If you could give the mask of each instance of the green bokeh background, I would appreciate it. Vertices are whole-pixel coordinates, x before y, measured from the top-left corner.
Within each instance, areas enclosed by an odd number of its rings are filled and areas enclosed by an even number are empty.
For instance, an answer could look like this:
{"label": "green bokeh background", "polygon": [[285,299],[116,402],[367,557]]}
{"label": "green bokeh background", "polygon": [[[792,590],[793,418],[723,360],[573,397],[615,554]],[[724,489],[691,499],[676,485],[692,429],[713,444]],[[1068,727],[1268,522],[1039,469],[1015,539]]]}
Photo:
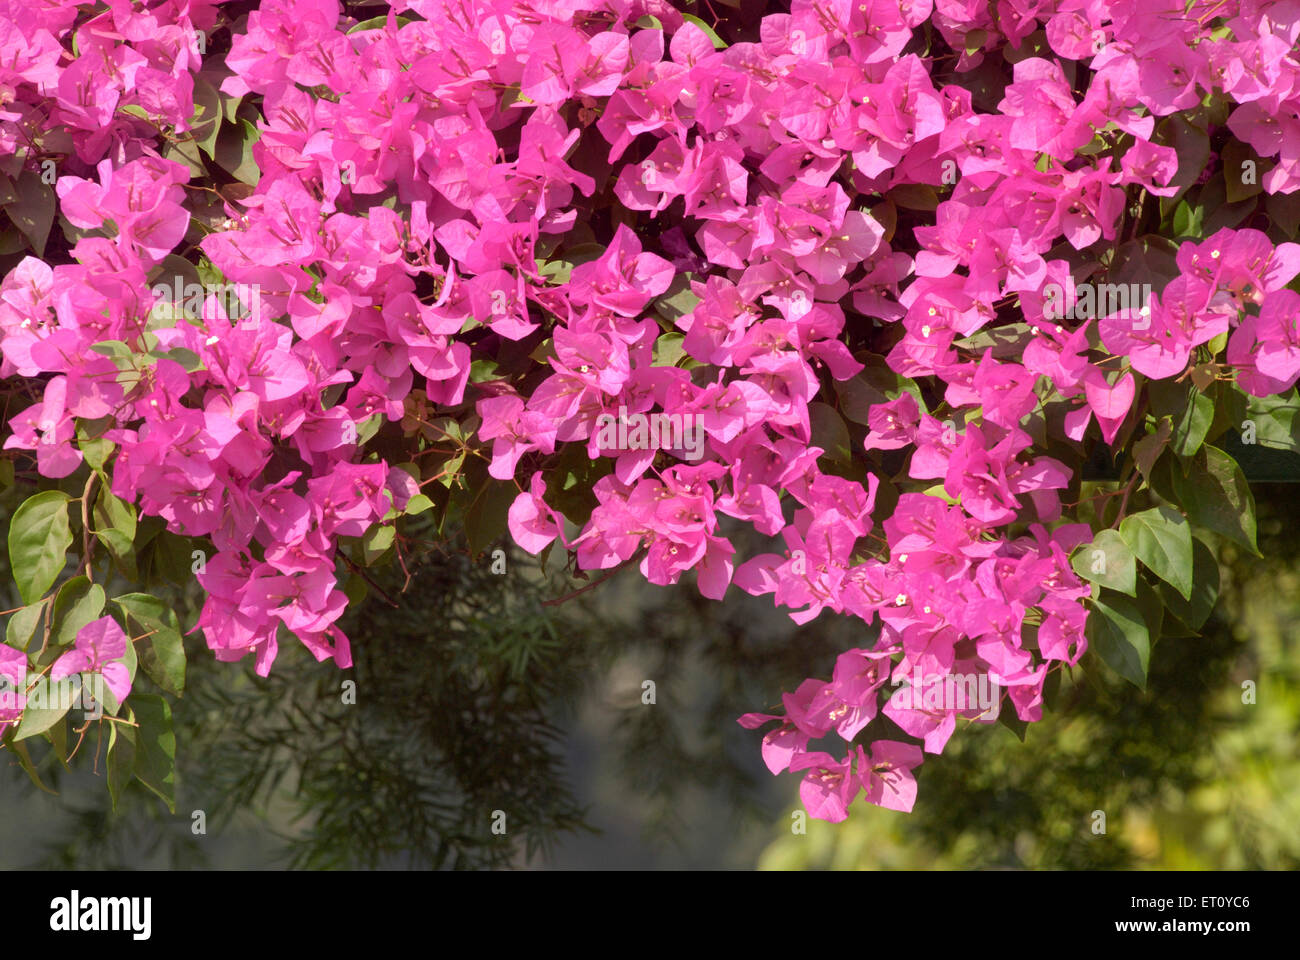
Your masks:
{"label": "green bokeh background", "polygon": [[[837,652],[872,640],[860,621],[827,615],[799,628],[765,599],[730,591],[724,604],[701,599],[692,584],[656,589],[630,570],[557,607],[540,603],[575,588],[558,565],[511,553],[505,575],[455,549],[426,556],[396,610],[375,594],[347,616],[358,665],[343,674],[287,642],[269,680],[255,677],[249,664],[217,664],[197,636],[189,638],[189,691],[174,707],[178,746],[177,815],[136,783],[114,813],[90,737],[68,772],[31,741],[42,775],[59,796],[40,793],[8,756],[0,770],[0,867],[119,868],[261,867],[358,868],[725,868],[734,869],[1059,868],[1288,869],[1300,862],[1300,659],[1294,627],[1300,617],[1300,501],[1292,485],[1256,484],[1262,561],[1226,545],[1219,549],[1224,590],[1200,637],[1163,638],[1153,647],[1148,690],[1140,692],[1091,658],[1062,688],[1057,711],[1029,726],[1023,743],[1004,726],[959,728],[942,756],[926,758],[916,809],[908,815],[857,804],[844,825],[808,820],[806,833],[796,833],[797,777],[772,777],[759,760],[759,734],[739,728],[736,715],[771,707],[808,674],[828,676]],[[192,624],[200,597],[193,583],[176,588],[175,598]],[[357,705],[341,702],[344,679],[357,682]],[[507,834],[490,832],[495,810],[507,812]],[[204,810],[206,834],[191,831],[194,810]],[[655,682],[655,704],[641,702],[646,679]],[[1254,704],[1242,702],[1244,683],[1254,684]],[[1105,834],[1095,833],[1096,811],[1105,813]],[[381,583],[397,596],[403,577]]]}

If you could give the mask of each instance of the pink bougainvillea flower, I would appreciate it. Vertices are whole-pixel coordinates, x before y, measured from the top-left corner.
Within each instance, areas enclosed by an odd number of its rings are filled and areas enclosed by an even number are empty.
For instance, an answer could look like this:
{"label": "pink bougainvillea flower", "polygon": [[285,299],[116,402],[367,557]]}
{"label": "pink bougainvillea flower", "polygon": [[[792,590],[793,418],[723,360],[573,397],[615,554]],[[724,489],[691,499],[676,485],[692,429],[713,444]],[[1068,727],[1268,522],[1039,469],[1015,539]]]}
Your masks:
{"label": "pink bougainvillea flower", "polygon": [[106,685],[118,703],[124,702],[133,687],[130,673],[124,661],[129,640],[113,617],[102,617],[82,627],[77,633],[74,648],[61,655],[53,664],[50,674],[51,681],[59,681],[77,673],[86,672],[97,673],[103,676]]}

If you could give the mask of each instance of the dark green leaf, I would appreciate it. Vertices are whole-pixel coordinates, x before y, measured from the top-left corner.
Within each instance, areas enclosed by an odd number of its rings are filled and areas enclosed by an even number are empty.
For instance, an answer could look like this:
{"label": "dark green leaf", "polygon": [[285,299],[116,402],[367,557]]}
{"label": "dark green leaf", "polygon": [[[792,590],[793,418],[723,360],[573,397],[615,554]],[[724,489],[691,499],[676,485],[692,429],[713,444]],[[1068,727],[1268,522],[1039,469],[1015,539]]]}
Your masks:
{"label": "dark green leaf", "polygon": [[71,647],[75,642],[77,633],[84,627],[101,616],[105,602],[105,593],[100,585],[91,583],[84,575],[65,581],[55,597],[51,627],[51,635],[56,645]]}
{"label": "dark green leaf", "polygon": [[1206,444],[1191,464],[1187,475],[1176,469],[1172,471],[1173,485],[1181,506],[1193,523],[1227,537],[1244,546],[1259,556],[1256,538],[1256,512],[1254,498],[1242,470],[1231,456],[1215,447]]}
{"label": "dark green leaf", "polygon": [[934,188],[926,184],[902,184],[889,189],[887,196],[896,206],[905,209],[932,212],[937,209],[939,198]]}
{"label": "dark green leaf", "polygon": [[238,125],[223,125],[215,146],[214,159],[217,164],[238,180],[249,185],[256,186],[260,178],[260,172],[253,158],[252,145],[259,139],[260,135],[256,127],[246,119],[240,118]]}
{"label": "dark green leaf", "polygon": [[121,798],[134,773],[136,752],[134,728],[117,723],[110,723],[109,743],[107,753],[107,779],[111,801],[114,811],[118,809]]}
{"label": "dark green leaf", "polygon": [[1186,519],[1170,506],[1160,506],[1126,517],[1120,524],[1120,535],[1141,562],[1159,577],[1172,585],[1185,598],[1190,598],[1192,586],[1192,541],[1190,527]]}
{"label": "dark green leaf", "polygon": [[195,140],[199,148],[210,158],[214,158],[215,145],[223,120],[223,107],[220,93],[204,77],[196,75],[194,79],[194,99],[196,110],[190,121],[189,135]]}
{"label": "dark green leaf", "polygon": [[986,349],[991,347],[995,358],[1002,358],[1020,356],[1034,335],[1034,329],[1029,324],[1018,322],[980,331],[971,336],[954,342],[954,346],[975,351],[982,355]]}
{"label": "dark green leaf", "polygon": [[1212,613],[1218,598],[1220,587],[1220,574],[1218,562],[1212,550],[1197,538],[1193,546],[1194,554],[1193,570],[1194,588],[1189,602],[1163,583],[1157,584],[1157,588],[1170,612],[1192,630],[1199,630]]}
{"label": "dark green leaf", "polygon": [[175,813],[175,741],[170,707],[162,697],[144,694],[135,694],[130,698],[135,720],[139,723],[136,736],[135,776],[166,803],[170,812]]}
{"label": "dark green leaf", "polygon": [[714,45],[715,49],[724,49],[728,46],[709,25],[703,20],[697,16],[690,14],[683,14],[683,19],[694,24],[702,30]]}
{"label": "dark green leaf", "polygon": [[[126,614],[142,628],[139,632],[151,634],[136,643],[140,665],[151,680],[168,693],[178,696],[184,693],[186,672],[186,657],[179,621],[174,611],[160,600],[148,594],[134,593],[113,598],[112,602],[121,608]],[[136,635],[136,629],[131,629],[131,635]]]}
{"label": "dark green leaf", "polygon": [[1261,193],[1263,189],[1259,181],[1271,167],[1273,163],[1261,159],[1249,146],[1233,138],[1229,138],[1222,151],[1222,167],[1224,175],[1227,202],[1234,203],[1253,197]]}
{"label": "dark green leaf", "polygon": [[1090,544],[1079,545],[1071,556],[1072,567],[1081,578],[1132,596],[1136,596],[1136,562],[1133,552],[1116,531],[1106,529],[1099,532]]}
{"label": "dark green leaf", "polygon": [[30,756],[26,743],[15,740],[10,747],[19,760],[19,764],[36,786],[43,791],[54,796],[59,796],[58,792],[46,786],[40,777]]}
{"label": "dark green leaf", "polygon": [[[381,30],[385,28],[387,24],[387,14],[370,18],[357,24],[346,31],[347,34],[350,34],[374,30]],[[395,21],[398,28],[414,21],[409,18],[400,16],[396,16]]]}
{"label": "dark green leaf", "polygon": [[38,257],[43,256],[46,242],[53,222],[57,204],[54,188],[42,181],[41,176],[34,171],[24,170],[15,184],[18,195],[17,199],[5,205],[5,210],[14,224],[27,238]]}
{"label": "dark green leaf", "polygon": [[815,402],[808,405],[811,428],[811,438],[810,445],[822,448],[829,459],[842,463],[848,463],[852,458],[849,432],[842,418],[833,408],[824,403]]}
{"label": "dark green leaf", "polygon": [[26,650],[49,602],[47,598],[38,603],[23,607],[12,614],[6,626],[5,635],[5,643],[11,647],[20,650]]}
{"label": "dark green leaf", "polygon": [[1157,124],[1155,132],[1155,141],[1161,145],[1173,147],[1176,152],[1179,168],[1170,184],[1182,187],[1192,186],[1206,170],[1210,160],[1210,142],[1208,134],[1203,128],[1194,124],[1184,116],[1176,113],[1169,116]]}
{"label": "dark green leaf", "polygon": [[388,550],[392,546],[396,532],[394,526],[390,524],[380,524],[368,528],[362,538],[363,555],[366,566],[370,566],[376,563]]}
{"label": "dark green leaf", "polygon": [[8,537],[8,547],[11,569],[24,603],[32,604],[46,593],[66,564],[66,553],[73,542],[67,508],[70,498],[65,492],[51,489],[28,498],[12,516]]}
{"label": "dark green leaf", "polygon": [[20,741],[45,732],[68,713],[72,706],[76,685],[72,677],[56,682],[43,681],[29,694],[21,719],[13,736],[15,741]]}
{"label": "dark green leaf", "polygon": [[519,492],[514,485],[488,479],[479,486],[464,514],[464,527],[472,554],[478,554],[506,533],[508,510]]}
{"label": "dark green leaf", "polygon": [[1145,436],[1134,444],[1133,451],[1134,460],[1139,471],[1146,480],[1150,482],[1152,468],[1162,452],[1168,445],[1173,429],[1172,420],[1168,417],[1161,417],[1156,431]]}
{"label": "dark green leaf", "polygon": [[1126,597],[1108,593],[1104,598],[1091,600],[1095,610],[1089,615],[1085,631],[1089,644],[1105,663],[1140,689],[1145,690],[1150,651],[1150,640],[1145,619],[1136,602]]}

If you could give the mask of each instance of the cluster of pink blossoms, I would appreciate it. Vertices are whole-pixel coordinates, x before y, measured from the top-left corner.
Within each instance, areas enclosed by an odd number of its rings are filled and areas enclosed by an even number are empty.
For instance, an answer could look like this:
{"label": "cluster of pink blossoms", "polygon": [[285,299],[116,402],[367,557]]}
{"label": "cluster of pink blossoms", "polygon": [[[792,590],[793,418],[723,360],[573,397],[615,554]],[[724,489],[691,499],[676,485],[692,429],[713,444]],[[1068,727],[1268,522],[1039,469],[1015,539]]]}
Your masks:
{"label": "cluster of pink blossoms", "polygon": [[[147,279],[190,230],[191,170],[160,155],[159,128],[188,129],[204,60],[195,32],[212,29],[221,3],[111,1],[89,20],[74,3],[0,1],[0,156],[67,137],[72,148],[56,182],[60,213],[81,235],[67,264],[27,257],[0,284],[0,374],[36,379],[42,398],[12,418],[5,447],[35,451],[41,475],[64,478],[82,464],[75,420],[111,419],[113,493],[217,550],[199,577],[208,595],[198,626],[220,660],[255,656],[260,674],[270,670],[281,625],[319,657],[350,666],[338,542],[389,522],[418,491],[415,478],[381,460],[366,462],[358,431],[373,416],[400,421],[413,388],[445,409],[474,401],[495,479],[521,483],[508,520],[515,541],[535,554],[560,537],[583,569],[609,569],[636,558],[650,583],[671,584],[693,569],[701,593],[721,600],[730,585],[772,597],[802,624],[827,609],[881,624],[876,645],[843,653],[830,681],[805,680],[777,716],[747,714],[745,726],[780,721],[762,742],[769,769],[805,771],[802,794],[812,815],[838,821],[858,793],[889,808],[911,810],[922,749],[886,739],[851,748],[843,760],[809,745],[834,731],[848,743],[877,715],[881,691],[901,678],[981,675],[999,685],[1022,721],[1039,720],[1046,674],[1082,656],[1088,587],[1071,570],[1068,553],[1093,535],[1087,524],[1059,523],[1070,472],[1023,429],[1044,381],[1075,404],[1065,435],[1080,442],[1093,417],[1110,443],[1133,407],[1136,379],[1180,377],[1196,347],[1228,332],[1227,360],[1252,395],[1280,394],[1300,380],[1300,295],[1284,287],[1300,272],[1300,247],[1243,228],[1182,245],[1175,278],[1143,307],[1080,323],[1055,320],[1044,289],[1071,281],[1061,242],[1076,250],[1117,237],[1127,187],[1169,196],[1180,158],[1152,138],[1157,119],[1197,106],[1207,91],[1232,101],[1228,129],[1274,163],[1261,182],[1269,195],[1300,190],[1300,3],[1250,0],[1031,0],[1000,6],[978,0],[800,0],[761,21],[756,40],[718,49],[708,33],[661,0],[406,0],[379,27],[351,32],[337,0],[267,0],[235,34],[219,89],[230,98],[260,98],[257,186],[199,246],[227,280],[261,289],[255,311],[233,319],[211,298],[196,321],[148,327],[157,344],[131,380],[106,343],[140,346],[154,301]],[[885,359],[897,375],[937,383],[952,417],[933,417],[910,391],[872,407],[866,449],[911,451],[906,477],[940,484],[943,493],[904,492],[875,535],[876,475],[860,482],[824,472],[809,406],[865,369],[845,340],[864,321],[902,331]],[[928,23],[956,50],[959,73],[1044,26],[1050,54],[1021,58],[995,109],[977,109],[967,88],[934,82],[935,63],[907,50]],[[603,448],[597,420],[624,412],[691,416],[705,431],[704,460],[663,466],[655,451]],[[548,252],[587,229],[584,204],[608,183],[628,218],[681,217],[648,252],[639,231],[617,221],[601,253],[558,275],[542,268]],[[568,443],[613,466],[592,488],[598,504],[578,529],[548,503],[543,463]],[[545,376],[470,382],[477,353],[541,332],[550,337]],[[961,718],[992,721],[999,710],[887,704],[885,715],[936,754]],[[931,225],[898,234],[862,205],[906,187],[944,190]],[[1035,334],[1016,360],[971,352],[956,342],[1000,323],[1013,300]],[[737,560],[722,517],[783,538],[788,551]],[[649,309],[684,276],[696,301],[667,334]],[[1119,164],[1081,151],[1109,129],[1136,139]],[[601,182],[572,163],[589,127],[603,138]],[[1088,357],[1094,338],[1130,362],[1120,375]],[[660,360],[672,336],[690,365]],[[1027,616],[1038,625],[1036,648],[1021,642]],[[397,204],[357,207],[393,187]]]}

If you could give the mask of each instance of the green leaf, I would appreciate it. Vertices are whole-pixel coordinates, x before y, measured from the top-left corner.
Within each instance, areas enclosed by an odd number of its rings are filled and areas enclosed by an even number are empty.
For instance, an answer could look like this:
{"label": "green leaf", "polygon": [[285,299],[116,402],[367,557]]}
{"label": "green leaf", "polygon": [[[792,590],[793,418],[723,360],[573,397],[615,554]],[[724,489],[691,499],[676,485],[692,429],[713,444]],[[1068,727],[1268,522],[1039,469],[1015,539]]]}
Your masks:
{"label": "green leaf", "polygon": [[[1259,181],[1273,164],[1262,159],[1248,146],[1231,137],[1225,144],[1221,153],[1226,192],[1226,198],[1229,203],[1234,203],[1251,198],[1261,193],[1263,189]],[[1253,175],[1247,177],[1247,172],[1252,168],[1248,165],[1253,165]]]}
{"label": "green leaf", "polygon": [[102,473],[104,466],[116,445],[111,441],[103,437],[81,440],[78,445],[83,457],[93,470]]}
{"label": "green leaf", "polygon": [[989,38],[986,30],[976,28],[967,32],[963,41],[963,47],[966,54],[972,55],[981,50]]}
{"label": "green leaf", "polygon": [[132,713],[139,725],[136,734],[136,753],[134,770],[136,777],[163,800],[171,813],[175,814],[175,744],[170,707],[164,699],[158,696],[134,693],[131,698]]}
{"label": "green leaf", "polygon": [[487,479],[479,487],[464,514],[464,526],[471,552],[477,555],[506,533],[508,510],[519,492],[514,485]]}
{"label": "green leaf", "polygon": [[905,209],[933,212],[937,209],[939,198],[933,187],[926,184],[902,184],[891,188],[886,195],[896,206]]}
{"label": "green leaf", "polygon": [[1227,537],[1261,557],[1257,544],[1256,511],[1253,495],[1242,470],[1230,454],[1206,444],[1191,465],[1190,471],[1185,477],[1180,470],[1172,470],[1173,485],[1180,503],[1192,523]]}
{"label": "green leaf", "polygon": [[1265,210],[1272,224],[1282,231],[1288,238],[1295,239],[1300,232],[1300,192],[1288,194],[1276,193],[1265,198]]}
{"label": "green leaf", "polygon": [[1028,726],[1028,721],[1021,720],[1015,709],[1014,703],[1010,697],[1006,697],[1001,705],[998,717],[998,722],[1010,730],[1023,744]]}
{"label": "green leaf", "polygon": [[684,335],[679,333],[666,333],[659,336],[654,343],[653,352],[653,366],[675,366],[685,354],[683,345],[684,341]]}
{"label": "green leaf", "polygon": [[1103,599],[1090,600],[1095,609],[1088,617],[1085,634],[1089,644],[1105,663],[1140,689],[1145,691],[1150,652],[1150,639],[1147,625],[1141,610],[1135,601],[1121,595],[1109,594]]}
{"label": "green leaf", "polygon": [[865,364],[865,369],[854,377],[833,384],[839,403],[840,411],[846,419],[866,426],[871,406],[897,399],[903,392],[909,392],[917,399],[920,410],[927,410],[914,382],[899,375],[889,368],[884,358],[875,354],[858,354],[857,359]]}
{"label": "green leaf", "polygon": [[1195,631],[1200,629],[1212,613],[1219,595],[1220,585],[1220,569],[1214,553],[1205,543],[1196,538],[1193,548],[1193,571],[1194,589],[1189,602],[1166,584],[1158,582],[1157,587],[1168,610],[1183,624]]}
{"label": "green leaf", "polygon": [[1034,329],[1028,323],[1017,322],[979,331],[971,336],[954,342],[954,346],[974,351],[982,355],[986,349],[992,348],[993,356],[1000,359],[1022,355],[1025,347],[1034,337]]}
{"label": "green leaf", "polygon": [[1190,383],[1176,383],[1171,380],[1150,381],[1147,388],[1153,414],[1157,416],[1170,416],[1173,421],[1171,444],[1174,451],[1181,457],[1191,457],[1200,448],[1214,420],[1215,406],[1212,399],[1194,388]]}
{"label": "green leaf", "polygon": [[13,736],[15,741],[20,741],[45,732],[68,713],[74,701],[75,681],[71,677],[55,682],[42,681],[29,696],[23,711],[22,718]]}
{"label": "green leaf", "polygon": [[344,583],[342,588],[350,606],[358,606],[364,601],[368,594],[369,588],[364,579],[356,574],[351,574]]}
{"label": "green leaf", "polygon": [[1055,669],[1049,669],[1043,683],[1043,702],[1049,710],[1056,711],[1059,698],[1059,693],[1063,671],[1059,666]]}
{"label": "green leaf", "polygon": [[[195,142],[187,140],[178,140],[168,143],[162,150],[162,158],[187,166],[193,178],[207,179],[211,176],[208,172],[203,160],[202,154]],[[232,127],[224,126],[223,134],[230,131]],[[116,227],[112,227],[113,232],[116,233]]]}
{"label": "green leaf", "polygon": [[1185,598],[1190,598],[1192,586],[1192,539],[1189,525],[1186,519],[1170,506],[1163,505],[1126,517],[1120,524],[1120,536],[1142,563],[1159,577],[1174,587]]}
{"label": "green leaf", "polygon": [[1185,409],[1185,414],[1175,426],[1171,440],[1174,451],[1180,456],[1187,457],[1193,456],[1203,443],[1214,418],[1214,403],[1209,397],[1198,391],[1191,391],[1189,396],[1190,402]]}
{"label": "green leaf", "polygon": [[9,646],[19,650],[26,650],[36,630],[42,615],[50,601],[46,599],[34,604],[21,608],[13,613],[10,617],[5,629],[5,643]]}
{"label": "green leaf", "polygon": [[166,692],[178,696],[184,693],[186,674],[186,656],[179,621],[174,611],[160,600],[148,594],[134,593],[112,598],[114,603],[143,628],[142,632],[152,634],[136,644],[140,665],[150,679]]}
{"label": "green leaf", "polygon": [[106,340],[91,345],[89,350],[113,359],[122,359],[130,361],[134,352],[124,341],[116,340]]}
{"label": "green leaf", "polygon": [[[387,24],[387,14],[370,18],[357,24],[346,31],[347,34],[384,29]],[[396,16],[395,21],[398,28],[414,21],[409,18],[400,16]]]}
{"label": "green leaf", "polygon": [[117,811],[122,796],[134,773],[136,753],[134,728],[117,723],[110,723],[109,743],[107,753],[107,774],[108,786],[113,809]]}
{"label": "green leaf", "polygon": [[1143,618],[1152,646],[1156,643],[1162,635],[1165,608],[1161,595],[1151,584],[1146,577],[1137,579],[1136,604]]}
{"label": "green leaf", "polygon": [[[1206,235],[1212,235],[1223,229],[1235,229],[1253,215],[1258,205],[1258,199],[1250,198],[1236,203],[1226,203],[1214,204],[1213,200],[1203,201],[1209,213],[1205,225]],[[1206,187],[1215,187],[1222,189],[1222,173]]]}
{"label": "green leaf", "polygon": [[43,257],[46,242],[53,222],[57,204],[54,188],[42,181],[41,176],[33,171],[23,170],[15,185],[18,195],[17,199],[5,205],[5,210],[12,222],[28,240],[38,257]]}
{"label": "green leaf", "polygon": [[49,490],[28,498],[13,515],[8,535],[8,548],[11,568],[21,596],[25,604],[33,603],[47,592],[65,566],[67,549],[73,544],[67,508],[71,497],[59,490]]}
{"label": "green leaf", "polygon": [[424,512],[433,506],[432,501],[425,494],[418,494],[409,498],[404,511],[405,515],[413,516]]}
{"label": "green leaf", "polygon": [[702,299],[691,290],[689,280],[685,274],[678,274],[667,292],[654,301],[656,311],[665,319],[672,322],[692,312]]}
{"label": "green leaf", "polygon": [[558,284],[568,283],[575,264],[569,261],[561,259],[549,260],[539,260],[535,261],[540,275]]}
{"label": "green leaf", "polygon": [[1134,462],[1142,476],[1150,483],[1152,469],[1159,456],[1168,445],[1173,431],[1172,420],[1168,417],[1162,417],[1155,432],[1145,436],[1134,444],[1133,449]]}
{"label": "green leaf", "polygon": [[27,745],[22,742],[13,742],[10,748],[18,758],[20,765],[37,787],[43,791],[54,796],[59,796],[58,792],[46,786],[40,778],[38,773],[27,749]]}
{"label": "green leaf", "polygon": [[201,286],[217,286],[226,283],[224,275],[207,257],[201,257],[195,268]]}
{"label": "green leaf", "polygon": [[497,361],[486,358],[479,358],[471,362],[470,382],[479,383],[490,380],[499,379],[498,367]]}
{"label": "green leaf", "polygon": [[223,119],[223,107],[220,92],[201,75],[194,75],[194,94],[195,112],[189,123],[190,127],[189,133],[197,143],[198,147],[210,158],[215,159],[215,146]]}
{"label": "green leaf", "polygon": [[852,459],[851,440],[847,427],[838,413],[829,404],[814,402],[808,405],[811,428],[811,436],[810,445],[822,448],[825,452],[825,456],[838,463],[848,463]]}
{"label": "green leaf", "polygon": [[1284,395],[1260,398],[1251,397],[1248,401],[1246,421],[1234,425],[1244,430],[1248,422],[1253,433],[1250,437],[1251,442],[1270,448],[1300,453],[1300,442],[1297,438],[1300,425],[1296,420],[1296,415],[1300,410],[1300,394],[1293,388]]}
{"label": "green leaf", "polygon": [[1107,282],[1118,284],[1150,284],[1157,293],[1170,281],[1181,274],[1176,260],[1177,246],[1165,237],[1148,234],[1122,244],[1118,247],[1106,273]]}
{"label": "green leaf", "polygon": [[368,528],[362,538],[364,561],[367,566],[372,565],[380,559],[392,545],[395,537],[395,528],[390,524],[380,524]]}
{"label": "green leaf", "polygon": [[703,20],[697,16],[690,14],[683,14],[683,19],[694,24],[702,30],[714,45],[715,49],[724,49],[728,46],[709,25]]}
{"label": "green leaf", "polygon": [[51,626],[51,635],[57,645],[71,647],[75,642],[77,633],[84,627],[101,616],[105,602],[105,593],[101,586],[91,583],[86,576],[78,576],[65,582],[55,596]]}
{"label": "green leaf", "polygon": [[1080,545],[1071,556],[1071,564],[1076,573],[1085,580],[1136,597],[1136,562],[1133,552],[1116,531],[1106,529],[1099,532],[1090,544]]}
{"label": "green leaf", "polygon": [[137,529],[136,509],[133,505],[116,497],[106,485],[101,485],[92,514],[96,538],[107,547],[113,557],[127,570],[134,569],[134,541]]}
{"label": "green leaf", "polygon": [[29,244],[27,238],[16,228],[11,225],[0,231],[0,256],[8,256],[24,252],[28,249]]}
{"label": "green leaf", "polygon": [[238,125],[224,125],[217,139],[213,158],[218,165],[236,179],[253,186],[259,182],[260,172],[253,158],[252,145],[259,139],[260,134],[255,126],[246,119],[240,117]]}
{"label": "green leaf", "polygon": [[952,506],[960,503],[960,499],[947,493],[943,484],[938,484],[921,492],[925,495],[941,499],[949,505]]}
{"label": "green leaf", "polygon": [[1204,236],[1204,209],[1200,206],[1192,207],[1185,199],[1180,201],[1174,212],[1172,227],[1176,237],[1193,237],[1198,238]]}
{"label": "green leaf", "polygon": [[194,373],[205,369],[204,364],[198,354],[184,347],[174,347],[162,355],[178,363],[189,373]]}
{"label": "green leaf", "polygon": [[1208,167],[1210,158],[1210,141],[1207,131],[1180,114],[1172,114],[1157,124],[1155,131],[1155,143],[1171,147],[1176,151],[1178,162],[1178,172],[1171,181],[1172,186],[1187,187],[1195,183]]}
{"label": "green leaf", "polygon": [[886,199],[864,211],[881,226],[884,232],[884,239],[886,243],[892,242],[897,226],[898,217],[897,206],[890,200]]}

